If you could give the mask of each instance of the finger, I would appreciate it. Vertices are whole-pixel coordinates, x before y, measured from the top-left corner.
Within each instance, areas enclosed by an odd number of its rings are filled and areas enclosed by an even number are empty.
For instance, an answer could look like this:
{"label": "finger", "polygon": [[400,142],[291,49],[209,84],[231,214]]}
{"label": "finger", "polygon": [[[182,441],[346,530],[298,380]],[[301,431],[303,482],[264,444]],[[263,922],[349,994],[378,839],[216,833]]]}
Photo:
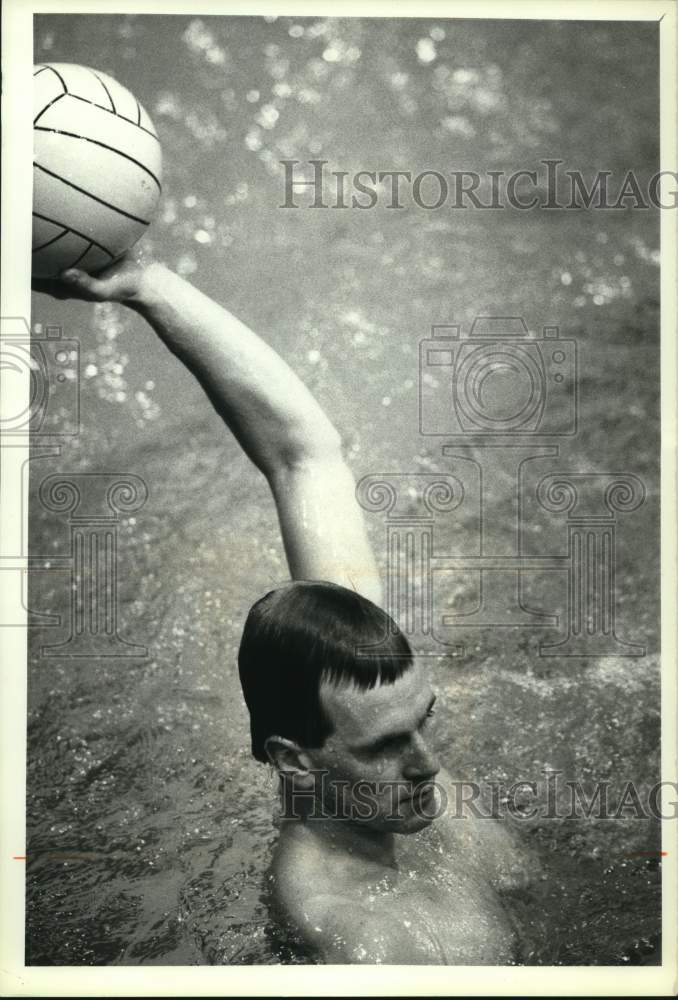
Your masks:
{"label": "finger", "polygon": [[101,297],[101,282],[82,271],[72,268],[65,271],[60,274],[60,280],[72,290],[71,294],[76,290],[81,295],[96,299]]}
{"label": "finger", "polygon": [[86,273],[80,270],[74,268],[70,268],[60,273],[60,279],[69,284],[77,284],[86,287],[91,277]]}

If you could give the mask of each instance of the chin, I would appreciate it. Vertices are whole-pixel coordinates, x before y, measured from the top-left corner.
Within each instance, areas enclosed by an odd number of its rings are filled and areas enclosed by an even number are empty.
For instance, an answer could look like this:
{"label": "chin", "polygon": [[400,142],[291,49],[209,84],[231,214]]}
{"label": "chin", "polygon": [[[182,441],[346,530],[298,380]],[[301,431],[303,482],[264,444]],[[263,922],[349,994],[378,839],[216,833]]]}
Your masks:
{"label": "chin", "polygon": [[401,828],[397,832],[406,835],[416,833],[429,826],[434,822],[434,818],[428,818],[417,815],[413,815],[413,816],[404,821]]}
{"label": "chin", "polygon": [[414,834],[429,826],[434,822],[434,818],[427,818],[415,813],[410,813],[410,815],[391,819],[385,818],[379,825],[380,829],[384,832],[401,835],[409,835]]}
{"label": "chin", "polygon": [[[425,797],[424,802],[419,801],[418,809],[412,801],[406,805],[406,812],[401,824],[403,833],[415,833],[431,825],[441,814],[441,801],[437,789]],[[423,808],[425,803],[427,807],[434,806],[433,810]]]}

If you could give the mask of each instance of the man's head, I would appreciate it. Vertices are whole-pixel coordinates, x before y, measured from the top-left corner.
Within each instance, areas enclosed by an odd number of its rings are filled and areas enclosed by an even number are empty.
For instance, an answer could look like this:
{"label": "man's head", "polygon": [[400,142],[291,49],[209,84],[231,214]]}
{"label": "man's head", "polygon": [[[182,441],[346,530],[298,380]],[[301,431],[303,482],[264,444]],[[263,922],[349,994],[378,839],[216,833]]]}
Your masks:
{"label": "man's head", "polygon": [[293,778],[296,792],[311,793],[322,802],[324,811],[395,832],[412,832],[427,824],[425,813],[431,814],[431,798],[412,797],[417,784],[432,780],[439,768],[427,745],[426,733],[432,709],[433,696],[422,668],[414,663],[408,641],[387,614],[366,598],[338,585],[320,582],[295,582],[266,595],[252,607],[246,623],[238,657],[241,681],[251,720],[252,752],[258,760],[272,762],[282,774]]}

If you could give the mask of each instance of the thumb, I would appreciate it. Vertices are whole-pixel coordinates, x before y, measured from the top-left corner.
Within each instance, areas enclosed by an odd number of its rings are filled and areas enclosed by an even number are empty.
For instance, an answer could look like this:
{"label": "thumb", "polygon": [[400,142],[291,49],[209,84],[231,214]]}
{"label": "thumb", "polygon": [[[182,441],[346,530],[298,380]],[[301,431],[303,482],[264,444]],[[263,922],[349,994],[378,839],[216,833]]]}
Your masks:
{"label": "thumb", "polygon": [[63,272],[60,276],[62,283],[71,289],[71,293],[76,297],[90,301],[105,301],[112,298],[110,287],[106,281],[93,277],[86,273],[77,269],[71,268]]}
{"label": "thumb", "polygon": [[85,272],[75,268],[70,268],[60,273],[60,277],[64,280],[76,282],[86,281],[90,276]]}

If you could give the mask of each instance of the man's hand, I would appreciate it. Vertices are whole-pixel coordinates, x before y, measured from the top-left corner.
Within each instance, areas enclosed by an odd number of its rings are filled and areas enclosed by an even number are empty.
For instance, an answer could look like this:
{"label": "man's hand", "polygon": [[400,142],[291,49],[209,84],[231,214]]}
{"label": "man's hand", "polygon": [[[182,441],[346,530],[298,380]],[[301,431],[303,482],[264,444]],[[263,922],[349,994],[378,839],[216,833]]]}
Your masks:
{"label": "man's hand", "polygon": [[135,251],[125,255],[111,265],[94,276],[74,268],[68,269],[57,278],[51,279],[34,278],[32,284],[34,290],[48,294],[59,299],[73,298],[94,302],[117,302],[131,304],[138,300],[141,291],[143,279],[148,270],[156,265],[142,251]]}

